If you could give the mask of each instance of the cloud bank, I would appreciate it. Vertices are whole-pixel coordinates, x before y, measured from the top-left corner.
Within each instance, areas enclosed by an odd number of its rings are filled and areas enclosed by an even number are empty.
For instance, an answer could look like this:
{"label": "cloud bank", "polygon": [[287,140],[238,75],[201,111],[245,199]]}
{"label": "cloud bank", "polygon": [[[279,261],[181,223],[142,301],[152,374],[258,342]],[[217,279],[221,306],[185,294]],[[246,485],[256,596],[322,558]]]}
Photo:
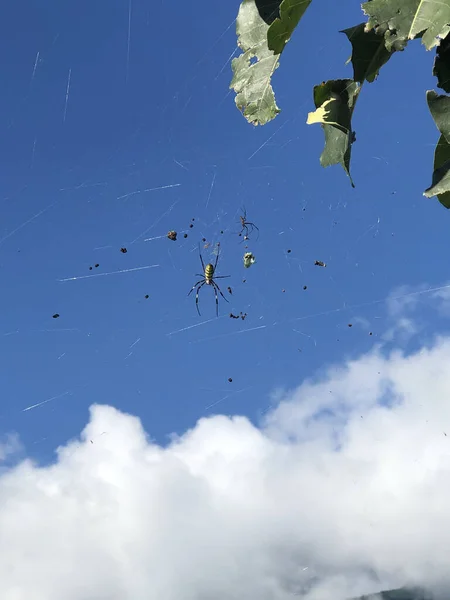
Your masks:
{"label": "cloud bank", "polygon": [[27,460],[0,475],[0,597],[5,600],[285,600],[304,595],[309,600],[336,600],[405,584],[437,587],[450,585],[450,338],[444,338],[412,355],[372,353],[327,371],[317,380],[307,381],[286,396],[258,428],[243,417],[214,416],[200,420],[195,427],[163,448],[152,443],[138,419],[103,404],[91,407],[90,420],[78,439],[59,449],[56,464],[41,468]]}

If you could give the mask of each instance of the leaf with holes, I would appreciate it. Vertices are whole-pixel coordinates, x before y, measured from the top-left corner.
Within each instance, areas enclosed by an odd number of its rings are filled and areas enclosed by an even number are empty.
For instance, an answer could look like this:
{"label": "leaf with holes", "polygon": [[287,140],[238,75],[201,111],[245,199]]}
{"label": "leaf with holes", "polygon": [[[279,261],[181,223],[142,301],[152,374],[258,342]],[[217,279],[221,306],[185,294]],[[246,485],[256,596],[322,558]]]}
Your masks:
{"label": "leaf with holes", "polygon": [[320,159],[321,165],[325,167],[336,164],[341,164],[350,179],[351,185],[355,187],[350,174],[351,145],[355,140],[351,125],[351,120],[354,106],[360,90],[358,83],[349,79],[343,80],[331,80],[314,87],[314,102],[317,110],[308,114],[307,124],[321,123],[325,136],[325,146]]}
{"label": "leaf with holes", "polygon": [[261,17],[258,11],[254,0],[244,0],[240,6],[236,29],[238,37],[238,44],[243,53],[232,61],[232,67],[234,74],[230,86],[236,93],[235,104],[249,122],[255,125],[263,125],[275,118],[280,111],[276,103],[274,94],[271,84],[272,75],[278,67],[278,55],[268,48],[267,35],[269,27]]}
{"label": "leaf with holes", "polygon": [[352,54],[350,59],[352,63],[354,73],[353,77],[355,81],[362,83],[366,80],[370,83],[376,79],[382,66],[387,63],[393,53],[387,50],[382,36],[377,35],[373,30],[366,32],[364,22],[359,25],[340,31],[346,35],[352,46]]}
{"label": "leaf with holes", "polygon": [[362,9],[369,19],[366,25],[366,31],[375,30],[376,33],[384,36],[387,49],[403,50],[408,41],[418,37],[422,37],[422,42],[428,51],[438,45],[446,36],[450,30],[450,3],[445,0],[369,0],[362,4]]}

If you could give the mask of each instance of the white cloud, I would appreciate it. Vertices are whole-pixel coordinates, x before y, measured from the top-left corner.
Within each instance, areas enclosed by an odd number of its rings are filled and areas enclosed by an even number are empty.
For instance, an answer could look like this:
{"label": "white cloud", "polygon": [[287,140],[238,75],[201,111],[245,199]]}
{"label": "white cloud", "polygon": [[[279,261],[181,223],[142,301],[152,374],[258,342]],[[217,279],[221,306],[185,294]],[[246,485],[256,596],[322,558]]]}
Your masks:
{"label": "white cloud", "polygon": [[412,339],[420,334],[423,339],[427,337],[429,330],[429,316],[431,310],[434,318],[441,317],[447,319],[450,315],[450,285],[431,286],[424,284],[413,286],[403,285],[396,288],[389,294],[385,303],[387,322],[387,328],[380,336],[382,342],[395,342],[398,346],[405,347]]}
{"label": "white cloud", "polygon": [[425,284],[417,286],[402,285],[395,288],[389,295],[386,300],[386,308],[388,313],[391,317],[396,318],[403,316],[406,313],[411,312],[416,309],[417,305],[422,299],[422,295],[426,294],[426,299],[428,303],[433,294],[430,293],[430,287]]}
{"label": "white cloud", "polygon": [[217,416],[200,420],[195,427],[163,449],[150,441],[138,419],[107,406],[92,406],[90,421],[79,439],[58,450],[57,464],[41,469],[27,460],[0,477],[0,597],[4,600],[212,600],[288,600],[303,591],[310,600],[334,600],[402,584],[450,585],[450,339],[440,339],[431,347],[411,356],[370,354],[339,367],[330,368],[317,381],[308,381],[284,398],[257,429],[244,417]]}
{"label": "white cloud", "polygon": [[450,315],[450,285],[447,284],[436,289],[433,294],[433,300],[435,300],[437,304],[437,309],[443,316],[448,318]]}
{"label": "white cloud", "polygon": [[0,441],[0,462],[6,461],[9,456],[16,454],[21,451],[22,447],[18,436],[14,433],[8,434]]}
{"label": "white cloud", "polygon": [[388,326],[386,330],[380,337],[383,342],[394,342],[399,346],[404,346],[415,336],[423,331],[425,327],[425,323],[419,318],[418,309],[421,303],[428,308],[434,307],[435,301],[435,294],[430,291],[430,287],[423,284],[419,286],[409,286],[405,285],[395,288],[387,298],[385,306]]}

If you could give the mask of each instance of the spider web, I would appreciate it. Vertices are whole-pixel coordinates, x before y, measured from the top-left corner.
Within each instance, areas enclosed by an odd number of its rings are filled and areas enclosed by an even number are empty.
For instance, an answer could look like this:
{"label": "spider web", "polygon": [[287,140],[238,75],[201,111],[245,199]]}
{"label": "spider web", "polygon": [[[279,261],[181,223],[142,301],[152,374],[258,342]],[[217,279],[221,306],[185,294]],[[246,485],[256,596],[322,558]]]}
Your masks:
{"label": "spider web", "polygon": [[[77,34],[52,32],[42,42],[27,43],[27,61],[6,74],[3,89],[11,89],[11,97],[3,101],[3,153],[5,169],[0,195],[4,216],[0,232],[3,278],[3,366],[8,378],[2,410],[2,434],[17,433],[32,457],[44,464],[54,461],[54,449],[80,433],[91,405],[97,401],[139,416],[159,444],[166,445],[174,432],[182,434],[203,417],[215,414],[244,415],[257,424],[288,390],[346,356],[360,355],[378,346],[388,350],[399,337],[395,308],[446,294],[450,288],[438,268],[429,268],[424,286],[418,249],[410,261],[404,224],[406,207],[421,215],[417,200],[409,204],[413,190],[421,189],[417,180],[399,190],[398,174],[415,152],[429,158],[434,132],[403,132],[401,149],[381,132],[394,130],[397,107],[388,106],[382,87],[369,88],[373,104],[385,104],[368,124],[357,123],[358,140],[368,139],[355,149],[353,169],[357,187],[352,191],[340,170],[320,168],[321,133],[305,125],[313,85],[343,72],[347,41],[331,39],[316,49],[312,67],[297,60],[309,50],[300,37],[292,42],[273,81],[283,113],[267,127],[252,130],[236,110],[229,85],[236,42],[233,6],[220,5],[208,18],[209,25],[193,55],[182,50],[192,45],[192,31],[178,31],[175,47],[167,47],[159,65],[154,65],[153,23],[166,21],[172,8],[163,2],[151,7],[137,0],[129,0],[122,5],[123,47],[108,58],[116,33],[102,45],[95,34],[103,27],[104,9],[90,14],[95,24],[76,26]],[[216,275],[231,275],[217,281],[228,303],[219,295],[219,317],[212,288],[204,284],[199,294],[200,318],[196,312],[195,291],[188,295],[200,272],[199,247],[206,265],[219,256]],[[247,240],[240,234],[242,212],[260,231],[250,230]],[[250,252],[256,260],[248,269],[244,265],[244,254]],[[400,327],[406,346],[409,342],[407,322]],[[115,436],[115,431],[105,431],[90,440],[94,446],[102,435]],[[29,33],[21,30],[17,44],[24,44]],[[190,10],[183,18],[195,27]],[[86,38],[86,48],[79,50],[79,39]],[[407,280],[416,286],[396,289]]]}
{"label": "spider web", "polygon": [[[89,389],[98,363],[102,374],[107,365],[124,372],[139,370],[159,347],[162,378],[169,355],[189,355],[202,374],[202,385],[190,376],[184,392],[196,399],[189,420],[195,419],[209,409],[239,411],[256,418],[263,409],[256,398],[267,393],[267,385],[258,376],[274,362],[280,345],[293,357],[287,362],[297,375],[306,354],[315,357],[331,339],[338,345],[355,321],[362,335],[380,331],[370,320],[386,299],[389,289],[377,290],[379,275],[370,255],[391,232],[384,225],[382,205],[358,206],[365,197],[361,191],[352,195],[340,185],[338,198],[301,179],[292,183],[305,130],[302,124],[311,99],[306,96],[294,111],[286,110],[274,124],[248,137],[248,150],[236,152],[234,141],[212,145],[212,150],[189,138],[187,124],[198,118],[198,87],[208,89],[210,110],[201,117],[205,133],[219,121],[220,111],[232,110],[233,99],[227,89],[235,42],[233,18],[198,58],[183,82],[154,99],[162,126],[153,138],[150,133],[153,124],[143,112],[138,123],[130,121],[124,135],[113,138],[94,159],[84,147],[73,162],[68,152],[60,173],[49,175],[41,147],[42,136],[33,128],[28,157],[24,148],[19,171],[4,186],[3,203],[10,207],[0,240],[13,279],[16,269],[32,269],[31,286],[39,287],[42,306],[13,315],[3,329],[6,342],[35,348],[42,344],[49,348],[42,370],[60,370],[60,375],[40,385],[41,400],[21,409],[9,408],[9,422],[20,431],[19,413],[39,408],[55,411],[55,421],[79,393],[85,406],[89,403]],[[31,75],[27,87],[7,121],[9,130],[19,126],[40,93],[57,104],[54,90],[39,82],[52,69],[51,60],[62,40],[56,35],[30,58]],[[80,65],[66,63],[64,86],[62,73],[53,76],[61,81],[60,108],[59,143],[65,145],[72,137],[80,91]],[[199,266],[199,245],[206,262],[213,261],[219,246],[221,254],[217,274],[232,274],[232,278],[218,282],[230,305],[219,296],[220,316],[216,319],[214,295],[206,285],[200,292],[201,319],[196,315],[194,296],[186,297]],[[142,5],[128,3],[124,89],[132,85],[133,44]],[[372,156],[360,178],[385,173],[392,163],[384,156]],[[248,240],[238,237],[243,209],[262,234],[251,230]],[[19,268],[17,256],[33,244],[35,259]],[[143,157],[142,144],[149,136],[155,149],[165,143],[164,150]],[[340,64],[341,56],[327,62],[323,78],[332,76]],[[246,270],[243,265],[244,252],[253,252],[257,262]],[[349,280],[363,273],[360,288],[349,293]],[[78,360],[89,373],[86,378],[72,375]],[[136,395],[138,408],[142,389],[126,386],[123,393]],[[60,436],[54,422],[51,436],[45,436],[51,446]],[[28,423],[32,438],[45,425]],[[166,238],[169,230],[178,232],[175,243]],[[321,56],[327,57],[331,44],[318,49]],[[46,238],[43,259],[38,240]],[[7,305],[16,298],[14,290],[5,299]],[[104,305],[111,307],[99,321]],[[243,404],[250,392],[256,399]],[[165,422],[160,431],[175,425]],[[309,370],[318,363],[313,358]]]}

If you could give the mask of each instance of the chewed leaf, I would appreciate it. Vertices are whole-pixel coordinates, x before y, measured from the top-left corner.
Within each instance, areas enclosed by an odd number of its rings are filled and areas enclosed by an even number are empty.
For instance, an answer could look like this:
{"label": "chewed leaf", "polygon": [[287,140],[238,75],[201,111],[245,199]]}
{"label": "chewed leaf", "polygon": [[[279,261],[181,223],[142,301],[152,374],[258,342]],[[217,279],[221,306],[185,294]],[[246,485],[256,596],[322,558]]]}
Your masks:
{"label": "chewed leaf", "polygon": [[374,81],[378,76],[381,67],[389,60],[393,53],[387,50],[382,36],[378,35],[372,30],[368,32],[365,31],[365,23],[340,31],[345,34],[352,45],[352,54],[351,58],[354,74],[353,80],[362,83],[365,79],[370,83]]}
{"label": "chewed leaf", "polygon": [[230,87],[236,92],[235,104],[249,122],[255,125],[263,125],[275,118],[280,111],[276,103],[274,94],[271,84],[272,75],[278,67],[279,56],[268,48],[267,35],[269,27],[261,17],[255,4],[255,0],[243,0],[239,10],[236,29],[238,37],[238,44],[243,53],[232,61],[233,77]]}
{"label": "chewed leaf", "polygon": [[350,174],[351,147],[354,140],[354,135],[351,125],[351,119],[355,101],[361,89],[355,81],[347,79],[345,80],[331,80],[314,87],[314,100],[317,110],[308,114],[307,124],[321,123],[325,136],[325,147],[320,158],[321,165],[325,167],[336,164],[341,164],[350,179],[352,187],[355,187]]}
{"label": "chewed leaf", "polygon": [[440,41],[446,37],[450,30],[450,3],[442,0],[370,0],[362,4],[362,9],[369,19],[366,25],[366,31],[374,29],[376,33],[384,36],[387,50],[393,48],[397,50],[403,49],[409,40],[420,37],[427,50],[439,45]]}

